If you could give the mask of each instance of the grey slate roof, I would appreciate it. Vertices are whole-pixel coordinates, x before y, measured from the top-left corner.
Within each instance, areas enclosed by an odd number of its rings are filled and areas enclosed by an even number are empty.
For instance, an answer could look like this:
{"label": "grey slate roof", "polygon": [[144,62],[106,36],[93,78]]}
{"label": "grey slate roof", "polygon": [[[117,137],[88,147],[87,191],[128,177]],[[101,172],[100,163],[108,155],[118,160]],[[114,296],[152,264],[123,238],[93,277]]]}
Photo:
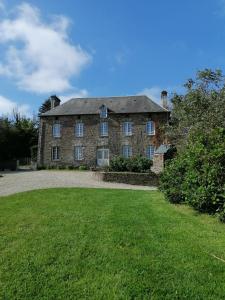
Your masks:
{"label": "grey slate roof", "polygon": [[151,99],[144,95],[136,96],[110,97],[96,98],[74,98],[42,114],[41,116],[49,116],[72,115],[95,114],[99,114],[99,109],[102,105],[106,105],[109,111],[113,113],[132,113],[155,112],[167,112],[169,111],[154,102]]}

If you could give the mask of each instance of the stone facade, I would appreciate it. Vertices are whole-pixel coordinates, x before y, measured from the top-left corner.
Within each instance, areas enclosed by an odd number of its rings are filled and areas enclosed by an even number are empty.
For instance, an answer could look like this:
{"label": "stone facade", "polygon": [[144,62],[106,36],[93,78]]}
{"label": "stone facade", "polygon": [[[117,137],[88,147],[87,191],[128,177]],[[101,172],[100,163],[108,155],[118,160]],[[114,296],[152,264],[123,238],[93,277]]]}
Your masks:
{"label": "stone facade", "polygon": [[[103,120],[108,122],[108,137],[100,137],[100,125],[101,119],[99,114],[63,116],[42,116],[40,119],[39,142],[38,153],[38,166],[76,166],[85,165],[89,167],[96,167],[97,159],[96,161],[97,149],[102,148],[109,149],[109,160],[116,155],[122,155],[122,145],[130,145],[132,148],[132,155],[134,156],[140,154],[146,156],[146,146],[153,145],[157,148],[164,142],[164,137],[161,128],[161,126],[167,122],[168,114],[160,112],[155,112],[151,113],[141,113],[123,114],[109,113],[107,118]],[[84,126],[84,137],[76,137],[74,127],[77,122],[83,122]],[[132,122],[132,136],[125,136],[123,132],[123,123],[127,121]],[[147,135],[146,128],[146,122],[150,120],[154,121],[155,125],[155,135]],[[75,160],[74,149],[75,146],[82,146],[84,156],[83,160]],[[53,137],[53,124],[58,123],[61,125],[61,134],[59,138]],[[52,147],[56,146],[60,148],[59,160],[55,161],[52,160]]]}
{"label": "stone facade", "polygon": [[153,158],[153,165],[151,169],[151,171],[155,173],[155,174],[159,174],[163,171],[164,167],[164,154],[155,154]]}

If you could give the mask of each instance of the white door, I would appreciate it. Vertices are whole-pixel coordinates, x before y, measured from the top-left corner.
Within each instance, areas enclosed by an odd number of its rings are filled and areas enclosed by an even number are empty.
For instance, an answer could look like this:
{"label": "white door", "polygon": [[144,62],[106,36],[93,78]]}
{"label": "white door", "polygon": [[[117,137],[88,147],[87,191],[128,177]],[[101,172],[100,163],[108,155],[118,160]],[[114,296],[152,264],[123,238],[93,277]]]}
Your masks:
{"label": "white door", "polygon": [[109,149],[98,149],[97,152],[97,165],[101,167],[108,166],[109,164]]}

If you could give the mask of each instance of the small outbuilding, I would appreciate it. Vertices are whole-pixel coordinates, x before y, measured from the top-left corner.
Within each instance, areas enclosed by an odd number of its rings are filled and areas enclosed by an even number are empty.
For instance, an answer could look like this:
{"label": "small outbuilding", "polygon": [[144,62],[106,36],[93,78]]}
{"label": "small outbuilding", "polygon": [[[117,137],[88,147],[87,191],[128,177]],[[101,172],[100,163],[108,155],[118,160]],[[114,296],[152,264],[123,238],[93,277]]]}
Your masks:
{"label": "small outbuilding", "polygon": [[153,157],[153,165],[151,169],[154,173],[158,174],[162,172],[163,171],[166,158],[168,152],[171,148],[171,145],[167,144],[161,144],[156,150]]}

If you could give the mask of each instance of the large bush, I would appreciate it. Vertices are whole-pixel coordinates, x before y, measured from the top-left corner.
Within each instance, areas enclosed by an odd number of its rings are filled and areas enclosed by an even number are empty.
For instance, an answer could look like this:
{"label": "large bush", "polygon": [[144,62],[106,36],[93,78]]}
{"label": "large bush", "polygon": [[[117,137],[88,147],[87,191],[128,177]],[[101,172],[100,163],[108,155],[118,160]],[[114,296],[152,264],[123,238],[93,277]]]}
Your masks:
{"label": "large bush", "polygon": [[111,171],[120,172],[127,171],[127,166],[126,168],[127,161],[128,160],[120,156],[115,156],[117,157],[113,157],[110,161],[110,163],[109,170]]}
{"label": "large bush", "polygon": [[161,177],[161,189],[165,194],[167,199],[172,202],[184,202],[188,203],[200,212],[206,212],[212,214],[219,213],[221,221],[225,221],[225,118],[225,78],[220,70],[214,70],[206,69],[198,72],[195,79],[189,79],[184,86],[186,89],[183,95],[176,94],[171,98],[172,108],[171,117],[169,122],[166,126],[166,132],[168,140],[176,146],[178,152],[170,164],[167,165]]}
{"label": "large bush", "polygon": [[163,173],[161,174],[160,179],[160,189],[165,195],[166,199],[170,201],[172,203],[180,203],[185,201],[185,198],[182,185],[183,185],[184,181],[184,177],[186,174],[186,166],[184,157],[180,156],[177,156],[177,157],[173,159],[166,162],[166,166]]}
{"label": "large bush", "polygon": [[192,143],[192,139],[186,151],[188,155],[188,167],[184,184],[184,188],[186,196],[185,200],[198,210],[203,212],[214,213],[221,210],[224,202],[225,192],[224,187],[225,189],[225,129],[217,128],[205,134],[199,134]]}
{"label": "large bush", "polygon": [[188,145],[185,150],[170,162],[166,167],[161,177],[161,182],[160,186],[169,201],[174,203],[184,202],[188,203],[197,210],[203,212],[207,212],[212,214],[219,213],[224,214],[225,210],[225,129],[218,128],[206,133],[201,133],[197,136],[190,138]]}
{"label": "large bush", "polygon": [[152,160],[150,160],[142,156],[137,156],[129,158],[125,158],[120,156],[118,156],[111,159],[109,169],[110,171],[121,172],[134,172],[141,173],[150,171],[150,167],[152,166]]}

